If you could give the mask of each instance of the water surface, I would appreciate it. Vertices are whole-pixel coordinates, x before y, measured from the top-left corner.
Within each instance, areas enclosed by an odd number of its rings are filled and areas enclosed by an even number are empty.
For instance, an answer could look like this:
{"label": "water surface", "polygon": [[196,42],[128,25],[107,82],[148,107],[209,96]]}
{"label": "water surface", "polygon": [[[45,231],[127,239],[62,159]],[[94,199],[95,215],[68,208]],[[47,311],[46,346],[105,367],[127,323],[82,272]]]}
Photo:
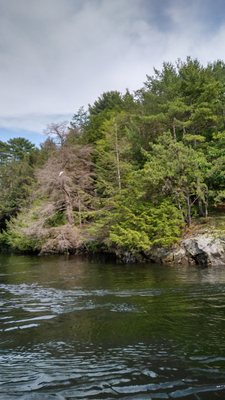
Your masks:
{"label": "water surface", "polygon": [[0,400],[101,399],[225,399],[225,269],[221,267],[206,269],[174,267],[165,267],[158,265],[137,265],[127,266],[90,262],[77,258],[51,257],[47,258],[15,256],[0,256]]}

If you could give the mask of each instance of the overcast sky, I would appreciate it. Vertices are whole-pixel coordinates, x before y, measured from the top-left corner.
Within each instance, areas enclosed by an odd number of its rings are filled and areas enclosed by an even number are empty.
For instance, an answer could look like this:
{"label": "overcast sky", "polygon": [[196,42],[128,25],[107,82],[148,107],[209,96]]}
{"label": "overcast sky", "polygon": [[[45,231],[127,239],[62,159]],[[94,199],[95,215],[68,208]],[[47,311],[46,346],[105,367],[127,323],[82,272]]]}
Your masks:
{"label": "overcast sky", "polygon": [[146,75],[151,75],[154,67],[160,68],[163,61],[174,61],[179,58],[184,59],[189,55],[197,58],[203,63],[220,59],[225,60],[225,0],[219,0],[10,0],[0,0],[0,140],[6,140],[10,137],[23,136],[37,143],[45,138],[40,135],[48,123],[64,120],[70,120],[75,111],[82,105],[86,106],[107,90],[115,90],[124,91],[127,87],[132,91],[141,87]]}

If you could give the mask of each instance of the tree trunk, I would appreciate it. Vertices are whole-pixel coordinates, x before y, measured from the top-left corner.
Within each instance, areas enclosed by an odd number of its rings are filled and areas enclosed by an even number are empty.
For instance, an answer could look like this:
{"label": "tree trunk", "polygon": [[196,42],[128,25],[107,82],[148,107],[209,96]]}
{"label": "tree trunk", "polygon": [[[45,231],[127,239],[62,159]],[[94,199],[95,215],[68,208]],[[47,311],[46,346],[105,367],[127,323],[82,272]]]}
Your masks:
{"label": "tree trunk", "polygon": [[67,219],[69,224],[72,225],[74,224],[73,209],[71,203],[70,198],[66,198],[66,213]]}
{"label": "tree trunk", "polygon": [[177,140],[176,133],[176,128],[175,121],[175,117],[173,120],[173,126],[172,124],[173,132],[173,137],[175,141]]}
{"label": "tree trunk", "polygon": [[190,226],[191,224],[191,207],[190,198],[188,194],[186,197],[187,213],[187,225]]}
{"label": "tree trunk", "polygon": [[205,209],[205,216],[207,219],[208,215],[208,202],[206,199],[204,203]]}
{"label": "tree trunk", "polygon": [[204,215],[205,217],[205,213],[203,209],[203,204],[202,200],[198,198],[198,208],[199,216],[203,217]]}
{"label": "tree trunk", "polygon": [[73,209],[71,200],[70,195],[67,190],[64,183],[62,183],[62,187],[64,194],[65,203],[66,213],[67,220],[70,225],[73,225],[74,223]]}
{"label": "tree trunk", "polygon": [[78,197],[78,207],[79,221],[79,225],[81,228],[82,224],[81,209],[81,204],[80,197]]}
{"label": "tree trunk", "polygon": [[121,189],[121,181],[120,164],[119,151],[118,142],[118,138],[117,123],[115,123],[115,130],[114,128],[115,136],[115,142],[116,158],[117,175],[118,181],[118,185],[120,191]]}

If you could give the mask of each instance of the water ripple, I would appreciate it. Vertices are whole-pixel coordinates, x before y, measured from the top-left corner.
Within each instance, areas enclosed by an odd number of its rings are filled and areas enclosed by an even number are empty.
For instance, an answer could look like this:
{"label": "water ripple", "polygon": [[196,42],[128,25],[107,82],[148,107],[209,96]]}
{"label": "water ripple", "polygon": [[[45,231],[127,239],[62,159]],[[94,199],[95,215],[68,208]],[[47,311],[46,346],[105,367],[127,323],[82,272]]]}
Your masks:
{"label": "water ripple", "polygon": [[[184,284],[176,283],[177,275],[167,268],[164,272],[169,279],[164,279],[155,268],[154,273],[131,269],[110,269],[107,283],[102,290],[103,273],[97,269],[78,270],[90,283],[74,284],[76,277],[70,281],[71,271],[66,280],[66,287],[60,284],[61,275],[57,278],[54,265],[50,279],[42,279],[32,282],[16,283],[16,277],[23,276],[23,270],[10,274],[3,274],[1,279],[11,277],[11,283],[0,283],[0,363],[1,367],[0,380],[0,400],[19,400],[126,399],[132,400],[167,399],[208,400],[225,398],[225,285],[215,281],[210,272],[210,280],[202,273],[196,273],[199,278],[198,284],[189,280],[185,283],[185,271],[181,272]],[[96,275],[102,285],[92,283]],[[29,273],[25,268],[24,277]]]}

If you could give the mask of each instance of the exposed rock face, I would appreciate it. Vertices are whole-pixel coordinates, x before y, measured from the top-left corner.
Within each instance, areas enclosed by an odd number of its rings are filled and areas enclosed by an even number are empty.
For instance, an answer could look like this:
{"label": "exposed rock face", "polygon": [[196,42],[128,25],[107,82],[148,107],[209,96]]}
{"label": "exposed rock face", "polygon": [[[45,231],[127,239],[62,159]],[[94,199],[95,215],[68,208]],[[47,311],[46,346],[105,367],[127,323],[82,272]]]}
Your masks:
{"label": "exposed rock face", "polygon": [[138,263],[152,262],[165,264],[196,265],[204,267],[221,265],[225,265],[225,237],[222,233],[219,237],[209,233],[200,233],[187,237],[183,239],[176,245],[172,248],[159,247],[151,248],[148,252],[133,254],[128,251],[121,251],[117,250],[112,253],[118,261],[125,264]]}
{"label": "exposed rock face", "polygon": [[182,264],[194,264],[202,266],[208,266],[225,265],[225,237],[215,237],[205,234],[198,234],[198,235],[190,237],[181,241],[180,245],[178,246],[163,259],[162,262],[168,263],[172,262]]}

